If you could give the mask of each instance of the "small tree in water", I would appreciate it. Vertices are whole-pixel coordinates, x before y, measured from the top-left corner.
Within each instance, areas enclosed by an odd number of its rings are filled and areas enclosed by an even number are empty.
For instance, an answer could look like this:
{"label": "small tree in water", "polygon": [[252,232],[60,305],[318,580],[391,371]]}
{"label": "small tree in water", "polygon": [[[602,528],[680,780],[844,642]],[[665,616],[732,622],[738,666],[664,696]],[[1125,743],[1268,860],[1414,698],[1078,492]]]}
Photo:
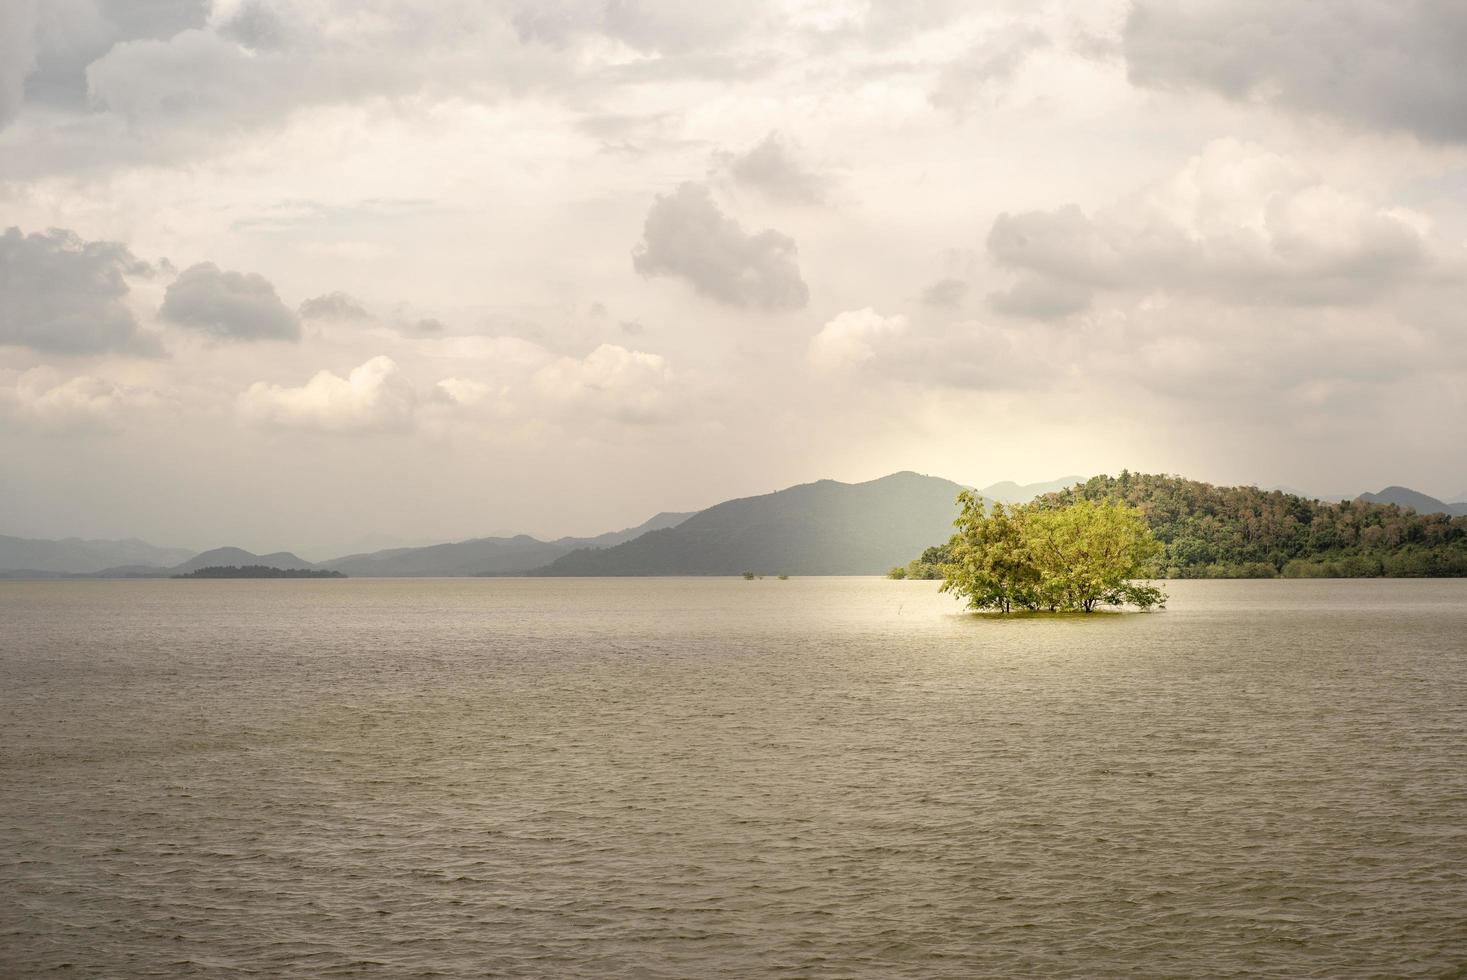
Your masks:
{"label": "small tree in water", "polygon": [[1091,612],[1100,605],[1131,605],[1145,610],[1164,603],[1166,596],[1160,589],[1131,581],[1145,574],[1147,563],[1161,551],[1140,511],[1115,502],[1097,503],[1087,500],[1059,509],[1042,509],[1034,505],[986,508],[982,498],[966,490],[957,498],[962,510],[955,524],[958,530],[948,545],[949,561],[943,565],[943,590],[966,600],[970,608],[1008,613],[1014,609]]}

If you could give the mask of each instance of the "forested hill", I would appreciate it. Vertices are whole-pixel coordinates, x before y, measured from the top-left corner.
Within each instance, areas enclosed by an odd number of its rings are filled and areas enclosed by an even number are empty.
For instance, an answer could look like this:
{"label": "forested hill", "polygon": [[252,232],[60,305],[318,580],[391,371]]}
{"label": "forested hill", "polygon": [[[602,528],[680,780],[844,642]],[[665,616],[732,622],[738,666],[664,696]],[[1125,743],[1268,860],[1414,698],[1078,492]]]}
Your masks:
{"label": "forested hill", "polygon": [[1254,487],[1221,487],[1173,476],[1123,473],[1118,476],[1097,476],[1081,484],[1036,499],[1040,507],[1064,506],[1078,499],[1118,500],[1138,507],[1165,548],[1156,573],[1171,578],[1206,577],[1274,577],[1467,576],[1467,517],[1418,513],[1398,506],[1360,501],[1323,502]]}

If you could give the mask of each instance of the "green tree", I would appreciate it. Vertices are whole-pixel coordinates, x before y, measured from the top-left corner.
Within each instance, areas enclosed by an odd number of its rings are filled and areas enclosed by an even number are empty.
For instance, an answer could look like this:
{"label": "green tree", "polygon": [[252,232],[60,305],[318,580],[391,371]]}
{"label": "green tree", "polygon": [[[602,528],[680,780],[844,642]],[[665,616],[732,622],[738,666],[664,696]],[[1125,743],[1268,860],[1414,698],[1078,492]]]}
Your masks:
{"label": "green tree", "polygon": [[942,565],[943,591],[956,595],[974,609],[995,609],[1006,614],[1017,608],[1092,612],[1101,605],[1133,605],[1145,610],[1163,603],[1166,596],[1155,587],[1134,582],[1161,551],[1140,511],[1117,502],[1082,500],[1063,508],[994,505],[990,510],[978,495],[965,491],[957,497],[961,512],[955,523],[957,530],[948,545],[948,561]]}
{"label": "green tree", "polygon": [[994,609],[1007,613],[1017,606],[1030,609],[1038,608],[1039,573],[1029,559],[1024,538],[1024,522],[1029,510],[1022,507],[1006,509],[1002,503],[995,503],[989,511],[982,497],[970,491],[963,491],[957,498],[961,513],[954,523],[958,530],[947,546],[948,562],[942,566],[943,580],[941,591],[953,593],[975,610]]}
{"label": "green tree", "polygon": [[1131,580],[1144,576],[1151,561],[1162,552],[1162,545],[1154,539],[1142,512],[1115,501],[1098,502],[1085,499],[1065,508],[1027,510],[1023,524],[1023,538],[1027,555],[1039,578],[1035,591],[1039,604],[1048,609],[1078,609],[1089,614],[1099,605],[1119,606],[1129,604],[1146,610],[1163,602],[1165,597],[1156,587],[1134,584]]}

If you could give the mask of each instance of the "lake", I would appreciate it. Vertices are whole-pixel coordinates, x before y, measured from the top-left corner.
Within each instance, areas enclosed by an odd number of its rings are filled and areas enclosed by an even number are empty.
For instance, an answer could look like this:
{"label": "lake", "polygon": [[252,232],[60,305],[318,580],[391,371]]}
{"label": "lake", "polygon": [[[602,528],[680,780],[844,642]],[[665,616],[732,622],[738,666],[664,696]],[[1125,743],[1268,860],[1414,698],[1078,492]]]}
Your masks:
{"label": "lake", "polygon": [[1462,976],[1467,969],[1467,580],[1175,582],[1164,613],[1002,621],[965,615],[929,581],[734,579],[0,582],[0,975],[256,977],[383,976],[480,977]]}

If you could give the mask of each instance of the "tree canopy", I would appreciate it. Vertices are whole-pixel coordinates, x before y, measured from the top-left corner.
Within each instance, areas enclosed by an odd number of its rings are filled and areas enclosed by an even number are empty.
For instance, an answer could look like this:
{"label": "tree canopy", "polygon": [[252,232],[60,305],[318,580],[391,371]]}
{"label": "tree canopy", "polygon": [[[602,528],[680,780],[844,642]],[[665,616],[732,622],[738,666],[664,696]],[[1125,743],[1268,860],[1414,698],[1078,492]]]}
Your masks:
{"label": "tree canopy", "polygon": [[965,600],[970,608],[1008,613],[1016,609],[1091,612],[1102,606],[1132,605],[1145,610],[1163,604],[1166,596],[1159,589],[1131,581],[1142,576],[1160,549],[1140,511],[1117,502],[1081,500],[1064,507],[986,505],[979,495],[967,490],[959,495],[960,514],[955,523],[957,530],[947,545],[941,590]]}
{"label": "tree canopy", "polygon": [[1282,577],[1467,576],[1467,518],[1438,513],[1422,514],[1394,505],[1356,501],[1325,502],[1253,487],[1222,487],[1173,476],[1121,472],[1118,476],[1098,476],[1076,486],[1036,499],[1039,508],[1064,508],[1082,500],[1119,502],[1140,510],[1163,549],[1152,559],[1153,575],[1168,578]]}

